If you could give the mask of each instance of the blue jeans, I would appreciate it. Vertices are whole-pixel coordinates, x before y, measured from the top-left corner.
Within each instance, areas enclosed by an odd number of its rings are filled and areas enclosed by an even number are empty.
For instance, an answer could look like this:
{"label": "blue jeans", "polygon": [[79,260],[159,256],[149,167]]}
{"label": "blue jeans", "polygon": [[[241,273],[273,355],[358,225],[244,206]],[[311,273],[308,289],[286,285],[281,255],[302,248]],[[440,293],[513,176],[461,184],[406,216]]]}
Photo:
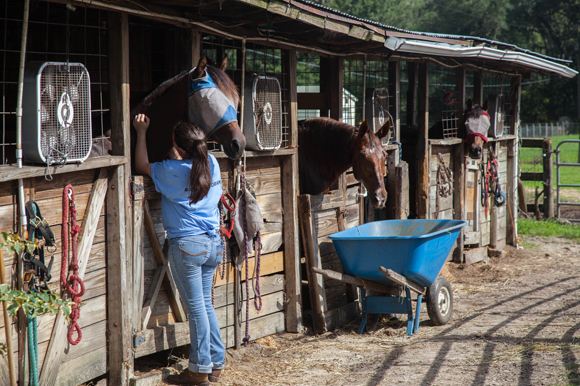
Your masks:
{"label": "blue jeans", "polygon": [[188,370],[199,373],[211,373],[212,369],[223,369],[225,365],[225,349],[221,338],[218,320],[211,299],[211,291],[214,274],[217,266],[222,260],[222,245],[220,236],[198,235],[170,239],[169,258],[170,268],[189,318],[190,336],[191,344]]}

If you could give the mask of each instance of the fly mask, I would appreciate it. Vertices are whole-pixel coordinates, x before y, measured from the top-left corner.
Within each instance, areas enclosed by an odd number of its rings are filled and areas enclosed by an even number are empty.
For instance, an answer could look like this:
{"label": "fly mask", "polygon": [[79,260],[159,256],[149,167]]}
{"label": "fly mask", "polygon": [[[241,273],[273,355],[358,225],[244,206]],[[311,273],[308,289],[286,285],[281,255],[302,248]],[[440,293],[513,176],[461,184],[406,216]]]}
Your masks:
{"label": "fly mask", "polygon": [[466,126],[466,137],[465,142],[469,142],[472,137],[477,136],[482,138],[485,143],[489,142],[488,141],[487,136],[488,130],[490,126],[490,118],[489,114],[485,111],[481,111],[480,116],[476,117],[472,110],[466,114],[465,128]]}
{"label": "fly mask", "polygon": [[237,100],[233,101],[225,95],[225,94],[214,81],[206,69],[202,77],[192,79],[195,68],[189,72],[188,95],[188,118],[190,122],[200,127],[204,132],[208,138],[223,126],[237,120]]}

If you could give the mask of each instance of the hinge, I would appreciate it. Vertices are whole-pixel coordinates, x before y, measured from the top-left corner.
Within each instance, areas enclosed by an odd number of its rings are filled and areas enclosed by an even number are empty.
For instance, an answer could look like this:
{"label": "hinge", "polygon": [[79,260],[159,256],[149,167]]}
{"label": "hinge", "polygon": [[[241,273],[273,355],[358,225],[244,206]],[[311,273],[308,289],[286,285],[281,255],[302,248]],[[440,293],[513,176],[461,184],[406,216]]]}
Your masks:
{"label": "hinge", "polygon": [[133,349],[134,349],[145,342],[145,337],[141,335],[137,335],[134,328],[133,329]]}

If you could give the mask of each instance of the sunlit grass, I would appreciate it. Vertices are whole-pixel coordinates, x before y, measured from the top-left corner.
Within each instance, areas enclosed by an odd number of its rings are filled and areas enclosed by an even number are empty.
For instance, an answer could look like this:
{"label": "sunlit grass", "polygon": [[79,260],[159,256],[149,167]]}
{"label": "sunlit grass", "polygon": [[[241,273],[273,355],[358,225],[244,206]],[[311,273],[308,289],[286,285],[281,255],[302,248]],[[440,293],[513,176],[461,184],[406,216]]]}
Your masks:
{"label": "sunlit grass", "polygon": [[524,235],[548,237],[562,237],[573,240],[580,241],[580,226],[577,226],[564,223],[557,220],[539,221],[528,219],[520,219],[518,222],[518,232],[520,235]]}

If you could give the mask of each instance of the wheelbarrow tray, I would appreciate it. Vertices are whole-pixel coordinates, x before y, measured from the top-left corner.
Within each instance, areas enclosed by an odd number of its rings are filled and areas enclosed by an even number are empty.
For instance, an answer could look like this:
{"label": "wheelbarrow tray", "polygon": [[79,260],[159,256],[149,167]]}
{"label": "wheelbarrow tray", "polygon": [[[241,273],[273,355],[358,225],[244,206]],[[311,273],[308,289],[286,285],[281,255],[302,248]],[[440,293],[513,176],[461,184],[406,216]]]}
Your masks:
{"label": "wheelbarrow tray", "polygon": [[420,285],[428,287],[434,282],[443,266],[460,231],[467,223],[460,220],[388,220],[372,222],[330,235],[329,237],[333,242],[346,274],[360,278],[388,285],[394,284],[379,271],[380,266],[390,269]]}

